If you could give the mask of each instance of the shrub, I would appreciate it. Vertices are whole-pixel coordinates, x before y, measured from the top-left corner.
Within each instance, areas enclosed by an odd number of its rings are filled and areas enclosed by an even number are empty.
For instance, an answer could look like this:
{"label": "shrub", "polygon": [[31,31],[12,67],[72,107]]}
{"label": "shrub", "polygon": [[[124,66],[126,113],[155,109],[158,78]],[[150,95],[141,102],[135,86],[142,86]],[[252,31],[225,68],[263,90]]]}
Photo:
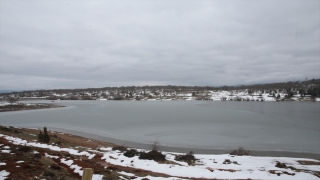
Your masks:
{"label": "shrub", "polygon": [[48,128],[44,127],[44,133],[42,133],[41,129],[38,135],[38,138],[39,142],[48,143],[50,142],[50,137],[47,131],[47,129]]}
{"label": "shrub", "polygon": [[124,153],[124,156],[132,158],[130,157],[133,157],[139,153],[134,149],[130,149],[130,150]]}
{"label": "shrub", "polygon": [[281,168],[287,168],[286,164],[280,162],[276,162],[278,163],[274,166],[276,167]]}
{"label": "shrub", "polygon": [[40,131],[38,135],[38,140],[39,142],[43,142],[44,138],[44,136],[41,130]]}
{"label": "shrub", "polygon": [[50,167],[52,169],[56,170],[60,170],[62,168],[60,166],[56,164],[52,164]]}
{"label": "shrub", "polygon": [[139,159],[153,160],[159,162],[163,162],[167,159],[165,159],[165,154],[164,156],[161,152],[154,150],[151,151],[147,153],[143,152],[140,153]]}
{"label": "shrub", "polygon": [[223,163],[224,164],[231,164],[231,163],[230,159],[225,159]]}
{"label": "shrub", "polygon": [[197,159],[194,157],[194,155],[193,151],[190,151],[190,152],[184,155],[177,155],[175,156],[175,160],[179,161],[183,161],[188,163],[188,165],[191,165],[195,163],[193,162]]}
{"label": "shrub", "polygon": [[127,151],[127,148],[123,146],[114,146],[112,149],[113,151],[118,150],[122,152]]}
{"label": "shrub", "polygon": [[50,172],[51,171],[47,171],[45,172],[44,172],[43,176],[47,176],[51,177],[55,176],[54,173]]}
{"label": "shrub", "polygon": [[243,149],[245,148],[240,147],[239,148],[234,150],[229,153],[231,155],[235,155],[239,156],[250,155],[250,151]]}
{"label": "shrub", "polygon": [[34,153],[32,156],[32,157],[40,159],[42,156],[40,153]]}
{"label": "shrub", "polygon": [[224,164],[231,164],[231,163],[239,165],[237,161],[232,161],[229,159],[225,159],[223,163]]}
{"label": "shrub", "polygon": [[31,151],[31,148],[28,146],[22,146],[20,147],[16,150],[23,152],[25,152],[26,153]]}

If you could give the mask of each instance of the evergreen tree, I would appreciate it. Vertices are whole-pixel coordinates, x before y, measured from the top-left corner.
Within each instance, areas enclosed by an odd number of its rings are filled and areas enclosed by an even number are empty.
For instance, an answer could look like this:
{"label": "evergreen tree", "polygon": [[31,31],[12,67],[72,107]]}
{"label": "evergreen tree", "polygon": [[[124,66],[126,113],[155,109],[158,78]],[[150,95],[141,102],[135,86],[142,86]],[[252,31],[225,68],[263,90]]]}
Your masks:
{"label": "evergreen tree", "polygon": [[48,143],[49,143],[50,140],[50,136],[48,134],[47,129],[48,128],[44,127],[44,135],[43,142]]}
{"label": "evergreen tree", "polygon": [[44,136],[41,130],[40,129],[40,133],[38,135],[38,140],[39,142],[43,142]]}
{"label": "evergreen tree", "polygon": [[289,98],[293,97],[294,94],[290,88],[287,89],[287,95],[288,93],[287,97]]}
{"label": "evergreen tree", "polygon": [[301,90],[300,88],[299,93],[301,97],[305,96],[306,93],[305,92],[302,88]]}

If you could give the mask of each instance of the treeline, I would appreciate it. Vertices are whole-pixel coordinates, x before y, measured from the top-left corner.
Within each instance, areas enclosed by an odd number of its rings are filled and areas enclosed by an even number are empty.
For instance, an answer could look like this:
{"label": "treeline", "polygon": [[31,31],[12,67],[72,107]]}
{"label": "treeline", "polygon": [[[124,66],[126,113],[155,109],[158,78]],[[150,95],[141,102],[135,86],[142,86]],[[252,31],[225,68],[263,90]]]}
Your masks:
{"label": "treeline", "polygon": [[[249,92],[254,92],[258,91],[263,92],[287,92],[290,96],[298,93],[304,95],[310,95],[314,97],[320,96],[320,79],[312,79],[307,81],[296,81],[282,82],[261,84],[230,86],[212,87],[214,86],[184,86],[170,85],[162,86],[164,85],[148,86],[132,86],[110,87],[94,88],[72,89],[58,89],[42,90],[42,89],[31,91],[27,91],[8,93],[2,94],[3,98],[4,97],[14,94],[23,97],[40,97],[49,96],[54,93],[59,94],[70,94],[70,98],[75,100],[80,98],[85,99],[90,99],[95,96],[95,93],[108,92],[116,97],[120,94],[128,94],[129,96],[134,93],[137,94],[146,95],[146,91],[151,92],[156,95],[159,94],[169,94],[173,93],[177,94],[182,93],[205,92],[210,91],[224,90],[228,91],[241,90],[248,89]],[[91,92],[90,96],[86,95],[86,92]]]}

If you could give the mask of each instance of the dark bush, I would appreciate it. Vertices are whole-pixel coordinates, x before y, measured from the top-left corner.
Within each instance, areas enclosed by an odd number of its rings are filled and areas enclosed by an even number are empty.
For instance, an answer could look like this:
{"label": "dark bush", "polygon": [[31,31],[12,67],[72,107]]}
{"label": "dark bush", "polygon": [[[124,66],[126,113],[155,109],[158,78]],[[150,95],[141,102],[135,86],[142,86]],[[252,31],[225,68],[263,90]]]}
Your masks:
{"label": "dark bush", "polygon": [[112,149],[113,151],[118,150],[122,152],[127,151],[127,148],[123,146],[114,146]]}
{"label": "dark bush", "polygon": [[0,129],[7,132],[13,131],[12,130],[6,127],[2,126],[0,126]]}
{"label": "dark bush", "polygon": [[224,164],[231,164],[231,163],[230,159],[225,159],[223,163]]}
{"label": "dark bush", "polygon": [[239,148],[234,150],[229,153],[230,155],[234,155],[241,156],[250,155],[250,151],[243,149],[245,148],[240,147]]}
{"label": "dark bush", "polygon": [[46,176],[53,177],[54,175],[55,174],[49,171],[46,171],[43,176]]}
{"label": "dark bush", "polygon": [[18,134],[22,134],[22,132],[18,130],[13,130],[14,133]]}
{"label": "dark bush", "polygon": [[161,152],[154,150],[151,151],[147,153],[143,152],[140,153],[139,159],[153,160],[159,162],[163,162],[167,159],[165,159],[165,154],[164,156]]}
{"label": "dark bush", "polygon": [[50,167],[52,169],[56,170],[60,170],[62,168],[60,166],[56,164],[52,164]]}
{"label": "dark bush", "polygon": [[40,159],[42,156],[40,153],[36,153],[32,155],[34,156],[32,157]]}
{"label": "dark bush", "polygon": [[274,166],[276,167],[281,168],[287,168],[286,164],[280,162],[276,162],[278,163]]}
{"label": "dark bush", "polygon": [[241,165],[237,163],[239,162],[236,161],[231,162],[234,164]]}
{"label": "dark bush", "polygon": [[130,157],[133,157],[139,153],[134,149],[130,149],[130,150],[124,153],[124,156],[132,158]]}
{"label": "dark bush", "polygon": [[44,127],[44,134],[43,139],[45,143],[49,143],[50,141],[50,137],[47,131],[47,129],[48,128]]}
{"label": "dark bush", "polygon": [[40,142],[47,143],[47,145],[50,141],[50,137],[47,131],[47,129],[48,128],[44,127],[44,133],[42,133],[41,129],[38,135],[38,141]]}
{"label": "dark bush", "polygon": [[23,147],[20,147],[16,150],[23,152],[27,153],[25,152],[30,152],[31,150],[31,148],[27,146],[21,146]]}
{"label": "dark bush", "polygon": [[39,142],[43,142],[44,140],[44,136],[41,130],[40,131],[38,135],[38,140]]}
{"label": "dark bush", "polygon": [[175,156],[175,160],[179,161],[183,161],[188,163],[190,165],[194,164],[194,162],[196,159],[194,156],[194,155],[193,151],[190,151],[190,152],[184,155],[177,155]]}
{"label": "dark bush", "polygon": [[224,164],[229,164],[233,163],[234,164],[241,165],[237,163],[239,162],[235,161],[232,161],[229,159],[225,159],[223,163]]}

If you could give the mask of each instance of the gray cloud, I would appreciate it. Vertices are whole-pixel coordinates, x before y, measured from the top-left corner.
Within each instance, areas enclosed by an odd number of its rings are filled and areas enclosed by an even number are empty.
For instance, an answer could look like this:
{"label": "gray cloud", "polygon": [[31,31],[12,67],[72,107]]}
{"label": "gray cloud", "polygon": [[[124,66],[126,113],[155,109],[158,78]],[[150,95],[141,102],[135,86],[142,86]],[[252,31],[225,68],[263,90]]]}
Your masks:
{"label": "gray cloud", "polygon": [[104,1],[0,1],[0,89],[27,89],[74,88],[138,85],[206,85],[213,86],[272,82],[304,79],[306,77],[319,79],[320,63],[320,1],[246,1]]}

